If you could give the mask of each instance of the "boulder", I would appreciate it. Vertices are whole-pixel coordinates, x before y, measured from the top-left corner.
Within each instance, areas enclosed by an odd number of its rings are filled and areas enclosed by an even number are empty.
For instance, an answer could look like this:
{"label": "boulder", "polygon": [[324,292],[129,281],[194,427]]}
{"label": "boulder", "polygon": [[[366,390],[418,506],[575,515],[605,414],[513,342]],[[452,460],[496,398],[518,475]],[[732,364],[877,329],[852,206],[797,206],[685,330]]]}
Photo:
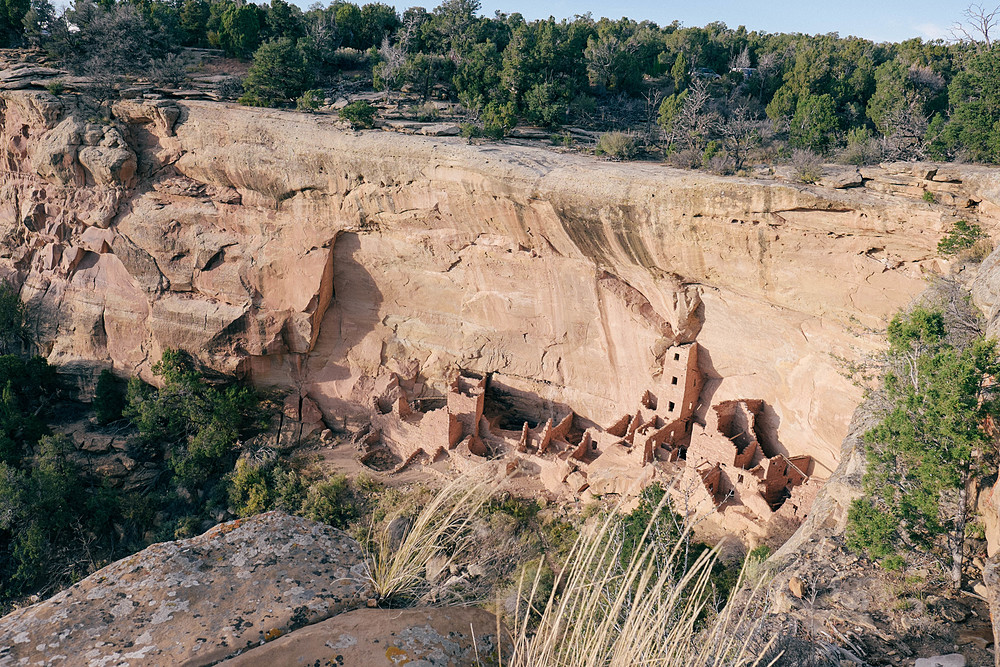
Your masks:
{"label": "boulder", "polygon": [[0,664],[89,665],[203,665],[212,663],[296,629],[364,605],[370,591],[359,545],[344,533],[322,524],[275,511],[247,519],[220,524],[198,537],[153,545],[133,556],[113,563],[46,601],[15,611],[0,620]]}
{"label": "boulder", "polygon": [[856,168],[827,168],[818,182],[820,186],[836,189],[844,189],[848,188],[859,187],[863,185],[863,179],[861,174]]}
{"label": "boulder", "polygon": [[431,124],[422,126],[419,131],[421,135],[430,136],[458,136],[460,133],[459,125],[446,123],[439,123],[437,124]]}
{"label": "boulder", "polygon": [[25,64],[0,71],[0,81],[6,82],[16,80],[35,78],[48,78],[65,75],[66,71],[40,66],[31,66]]}
{"label": "boulder", "polygon": [[64,185],[72,184],[83,185],[84,179],[81,167],[76,161],[76,154],[82,139],[84,124],[70,116],[63,120],[36,145],[32,159],[33,166],[37,174],[49,182]]}
{"label": "boulder", "polygon": [[933,656],[935,657],[917,659],[913,667],[965,667],[966,663],[965,657],[960,654],[947,654],[949,655]]}
{"label": "boulder", "polygon": [[104,146],[89,146],[79,149],[78,156],[79,161],[97,185],[130,185],[134,176],[136,168],[136,159],[134,153],[127,148]]}
{"label": "boulder", "polygon": [[801,599],[805,597],[805,586],[803,581],[798,576],[792,576],[789,581],[788,584],[789,589],[795,597]]}
{"label": "boulder", "polygon": [[956,639],[956,643],[960,645],[966,644],[970,644],[975,646],[981,650],[986,650],[994,641],[992,631],[989,627],[976,628],[978,629],[964,630],[959,632]]}
{"label": "boulder", "polygon": [[127,123],[146,124],[151,124],[155,127],[157,135],[165,137],[173,135],[174,126],[180,115],[180,110],[173,102],[164,100],[125,100],[114,103],[113,112],[117,118]]}
{"label": "boulder", "polygon": [[515,127],[508,133],[508,137],[513,138],[544,140],[549,139],[553,133],[542,128],[530,127]]}
{"label": "boulder", "polygon": [[[229,667],[269,667],[273,665],[302,666],[320,664],[375,667],[392,667],[403,664],[427,667],[462,667],[494,663],[497,653],[497,620],[495,616],[481,609],[469,607],[451,608],[425,608],[400,610],[378,609],[361,609],[343,614],[299,630],[219,664]],[[503,655],[510,656],[509,641],[505,641]]]}

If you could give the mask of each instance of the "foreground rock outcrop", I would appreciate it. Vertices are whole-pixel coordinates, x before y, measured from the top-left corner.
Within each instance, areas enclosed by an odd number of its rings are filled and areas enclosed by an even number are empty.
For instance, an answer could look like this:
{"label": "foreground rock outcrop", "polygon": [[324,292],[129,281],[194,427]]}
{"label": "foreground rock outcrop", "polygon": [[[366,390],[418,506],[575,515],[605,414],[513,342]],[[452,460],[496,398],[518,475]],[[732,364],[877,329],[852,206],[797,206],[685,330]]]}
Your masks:
{"label": "foreground rock outcrop", "polygon": [[328,526],[275,511],[248,519],[224,523],[195,538],[155,545],[106,567],[44,602],[15,611],[0,620],[0,665],[207,665],[336,614],[364,606],[370,592],[359,545],[345,534]]}
{"label": "foreground rock outcrop", "polygon": [[[300,630],[219,664],[228,667],[270,667],[274,665],[305,666],[318,664],[348,667],[394,667],[405,664],[433,667],[476,667],[502,664],[498,659],[498,625],[495,615],[475,607],[454,607],[450,608],[385,609],[362,609],[342,614]],[[509,636],[503,636],[500,655],[511,656]]]}

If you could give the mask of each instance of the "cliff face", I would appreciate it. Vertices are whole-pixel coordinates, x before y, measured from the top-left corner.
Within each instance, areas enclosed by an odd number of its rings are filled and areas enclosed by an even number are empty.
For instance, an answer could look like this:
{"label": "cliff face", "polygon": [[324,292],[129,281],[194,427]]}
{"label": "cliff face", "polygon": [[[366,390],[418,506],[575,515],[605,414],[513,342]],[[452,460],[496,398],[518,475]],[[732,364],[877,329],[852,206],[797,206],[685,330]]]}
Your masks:
{"label": "cliff face", "polygon": [[[538,421],[569,407],[585,418],[606,425],[657,382],[667,346],[698,339],[706,382],[701,413],[714,401],[747,397],[764,398],[766,426],[789,454],[812,453],[819,478],[833,470],[859,392],[839,374],[834,355],[847,357],[872,344],[849,331],[856,324],[874,326],[924,288],[924,276],[944,269],[934,250],[943,230],[961,216],[997,233],[1000,196],[993,173],[979,168],[950,173],[924,165],[861,171],[840,183],[859,187],[838,189],[719,177],[642,164],[618,165],[537,148],[505,145],[470,146],[458,139],[434,139],[383,132],[353,133],[323,116],[242,108],[220,104],[125,101],[115,104],[115,128],[76,121],[66,102],[41,92],[0,93],[3,109],[0,220],[0,271],[20,284],[44,351],[52,362],[85,376],[107,366],[147,377],[164,347],[183,347],[218,370],[250,373],[256,382],[296,386],[314,398],[330,421],[367,414],[374,377],[384,368],[416,380],[424,398],[435,398],[458,369],[490,374],[514,412]],[[923,190],[937,193],[942,205],[922,202]]]}

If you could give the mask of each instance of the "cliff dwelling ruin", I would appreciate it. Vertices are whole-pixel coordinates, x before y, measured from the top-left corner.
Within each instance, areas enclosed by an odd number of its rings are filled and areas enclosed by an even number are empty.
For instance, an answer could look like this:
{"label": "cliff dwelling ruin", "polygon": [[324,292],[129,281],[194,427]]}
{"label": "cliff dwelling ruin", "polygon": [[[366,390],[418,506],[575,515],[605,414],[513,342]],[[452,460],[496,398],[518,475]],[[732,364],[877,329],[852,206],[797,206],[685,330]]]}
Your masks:
{"label": "cliff dwelling ruin", "polygon": [[524,402],[511,399],[512,390],[485,376],[456,374],[443,400],[412,400],[423,391],[415,369],[409,378],[390,371],[377,377],[371,398],[371,423],[354,436],[364,463],[393,473],[418,460],[428,463],[446,459],[461,472],[491,463],[497,473],[542,489],[558,499],[582,499],[612,494],[631,496],[655,481],[669,487],[679,507],[692,514],[707,515],[720,530],[759,536],[798,525],[807,513],[819,484],[810,479],[812,457],[784,455],[760,425],[765,402],[753,399],[727,400],[708,406],[703,420],[697,415],[704,380],[698,367],[698,343],[687,343],[668,348],[654,386],[643,394],[635,411],[602,428],[567,408],[548,407],[553,416],[534,420],[512,405]]}

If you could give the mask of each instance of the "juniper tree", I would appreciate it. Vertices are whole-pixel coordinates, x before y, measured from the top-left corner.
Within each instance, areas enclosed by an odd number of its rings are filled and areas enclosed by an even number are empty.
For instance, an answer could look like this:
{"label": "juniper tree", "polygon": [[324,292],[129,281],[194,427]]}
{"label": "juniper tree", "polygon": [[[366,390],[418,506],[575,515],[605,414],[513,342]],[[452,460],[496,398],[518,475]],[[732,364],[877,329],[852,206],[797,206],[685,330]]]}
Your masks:
{"label": "juniper tree", "polygon": [[24,307],[17,290],[9,283],[5,281],[0,281],[0,355],[20,354],[23,350],[27,341],[27,333],[24,318]]}
{"label": "juniper tree", "polygon": [[1000,368],[996,360],[996,343],[980,336],[960,341],[949,335],[942,312],[920,307],[894,318],[888,329],[889,346],[883,378],[881,420],[865,436],[867,467],[862,484],[867,495],[854,501],[849,509],[848,546],[878,559],[897,555],[904,549],[936,550],[944,538],[946,560],[950,560],[952,585],[957,589],[961,586],[965,532],[970,509],[968,489],[975,478],[990,471],[996,460],[992,438],[983,425],[998,411],[992,388]]}
{"label": "juniper tree", "polygon": [[270,41],[260,46],[255,53],[253,63],[244,81],[245,93],[240,99],[240,103],[254,106],[277,106],[292,102],[308,88],[312,80],[302,52],[290,38],[282,38]]}

